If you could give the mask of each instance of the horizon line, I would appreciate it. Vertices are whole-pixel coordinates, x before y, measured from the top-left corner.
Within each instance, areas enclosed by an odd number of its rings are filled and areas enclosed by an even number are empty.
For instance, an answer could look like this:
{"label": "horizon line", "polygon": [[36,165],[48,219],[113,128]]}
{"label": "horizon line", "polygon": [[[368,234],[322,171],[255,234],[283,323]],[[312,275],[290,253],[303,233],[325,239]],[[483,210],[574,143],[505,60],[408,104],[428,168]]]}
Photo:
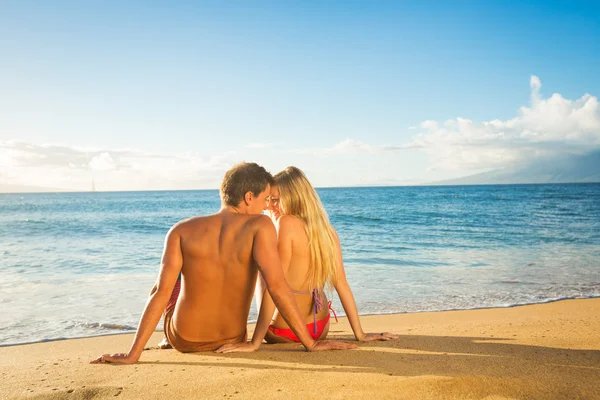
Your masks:
{"label": "horizon line", "polygon": [[[486,183],[464,184],[430,183],[403,185],[392,184],[388,185],[374,184],[365,184],[350,186],[315,186],[315,189],[356,189],[371,188],[424,187],[450,187],[473,186],[517,186],[550,185],[577,185],[600,184],[600,181],[592,182],[587,182],[568,181],[564,182],[550,182],[510,183]],[[215,188],[209,189],[157,189],[135,190],[100,190],[92,191],[70,190],[66,189],[62,190],[31,191],[23,192],[16,191],[0,192],[0,195],[7,194],[60,194],[64,193],[77,194],[110,193],[132,193],[155,192],[188,192],[211,191],[218,191],[221,189]]]}

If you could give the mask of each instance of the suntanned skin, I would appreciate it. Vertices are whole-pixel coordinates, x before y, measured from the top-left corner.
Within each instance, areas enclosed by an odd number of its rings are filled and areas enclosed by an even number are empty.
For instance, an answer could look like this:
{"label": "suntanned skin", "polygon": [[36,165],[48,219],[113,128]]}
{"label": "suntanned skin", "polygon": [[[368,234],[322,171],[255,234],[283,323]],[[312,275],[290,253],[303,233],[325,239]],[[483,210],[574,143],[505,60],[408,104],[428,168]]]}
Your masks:
{"label": "suntanned skin", "polygon": [[218,214],[184,220],[172,227],[166,237],[161,268],[157,282],[151,292],[133,343],[128,353],[106,354],[95,359],[91,363],[133,363],[137,361],[160,319],[180,272],[182,276],[181,291],[174,311],[173,320],[175,328],[183,339],[194,342],[211,342],[235,337],[244,333],[257,277],[259,270],[275,302],[306,349],[310,351],[353,348],[351,344],[328,341],[314,341],[307,332],[304,323],[282,271],[277,249],[277,236],[271,220],[266,216],[260,214],[267,204],[270,188],[268,184],[266,189],[258,195],[247,192],[244,199],[237,207],[224,207]]}
{"label": "suntanned skin", "polygon": [[[294,293],[294,297],[301,313],[305,325],[314,322],[314,314],[312,293],[308,287],[306,277],[310,263],[308,237],[305,232],[305,223],[299,218],[289,215],[283,215],[275,221],[278,232],[278,249],[285,277],[291,288],[297,292],[303,292],[300,294]],[[265,301],[266,303],[264,318],[269,315],[273,315],[270,325],[282,329],[290,328],[275,307],[271,298],[264,293],[264,285],[261,289],[263,301],[259,302],[259,309]],[[289,339],[276,335],[267,329],[265,338],[268,343],[281,343],[290,342]],[[316,316],[316,320],[322,320],[330,313],[327,305],[327,298],[321,292],[321,301],[323,306]],[[329,321],[320,337],[325,339],[329,330]],[[274,316],[271,310],[275,311]]]}
{"label": "suntanned skin", "polygon": [[[305,292],[309,291],[306,280],[306,276],[310,262],[308,250],[308,237],[305,230],[305,222],[300,218],[290,215],[283,215],[278,208],[279,191],[277,186],[272,186],[270,200],[268,208],[270,212],[278,231],[278,249],[285,277],[290,286],[296,291]],[[247,344],[226,344],[217,351],[224,353],[253,351],[259,348],[264,338],[269,343],[284,343],[292,341],[274,334],[268,330],[269,325],[279,328],[287,329],[291,327],[279,308],[276,312],[276,305],[271,296],[259,282],[257,293],[257,301],[259,309],[259,316],[252,340]],[[398,338],[398,336],[387,332],[377,333],[365,333],[362,328],[353,294],[347,281],[342,261],[337,270],[337,281],[334,287],[340,299],[357,341],[385,341]],[[304,325],[314,322],[312,294],[295,294],[294,296],[303,319]],[[323,294],[322,302],[324,306],[317,315],[317,321],[325,318],[329,312],[326,306],[327,300]],[[337,232],[335,236],[337,257],[342,260],[342,252]],[[329,329],[329,322],[319,339],[323,339],[327,336]]]}

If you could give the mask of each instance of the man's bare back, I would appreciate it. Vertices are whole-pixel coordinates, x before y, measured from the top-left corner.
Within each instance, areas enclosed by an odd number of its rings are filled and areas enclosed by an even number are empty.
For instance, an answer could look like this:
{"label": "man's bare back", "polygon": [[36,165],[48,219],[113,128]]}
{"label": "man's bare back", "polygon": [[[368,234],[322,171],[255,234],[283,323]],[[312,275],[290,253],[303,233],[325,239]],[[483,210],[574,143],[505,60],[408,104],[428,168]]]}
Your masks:
{"label": "man's bare back", "polygon": [[214,216],[192,218],[177,225],[174,232],[179,235],[183,257],[182,276],[182,288],[174,313],[174,325],[179,334],[188,341],[201,342],[210,342],[242,335],[246,330],[248,314],[254,292],[258,269],[252,255],[252,248],[255,236],[264,219],[263,225],[270,222],[267,216],[242,214],[224,210]]}

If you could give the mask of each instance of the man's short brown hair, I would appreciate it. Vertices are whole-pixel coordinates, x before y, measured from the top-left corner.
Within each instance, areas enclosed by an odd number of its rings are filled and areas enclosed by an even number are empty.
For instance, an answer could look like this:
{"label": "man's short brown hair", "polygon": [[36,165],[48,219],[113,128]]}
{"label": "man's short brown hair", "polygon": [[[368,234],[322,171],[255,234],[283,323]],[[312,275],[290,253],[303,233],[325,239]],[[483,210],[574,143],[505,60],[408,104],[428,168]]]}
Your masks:
{"label": "man's short brown hair", "polygon": [[236,165],[226,172],[221,185],[220,193],[223,204],[227,206],[238,206],[247,192],[251,192],[255,196],[263,192],[268,184],[272,185],[274,181],[272,175],[261,166],[255,163],[249,163],[243,162]]}

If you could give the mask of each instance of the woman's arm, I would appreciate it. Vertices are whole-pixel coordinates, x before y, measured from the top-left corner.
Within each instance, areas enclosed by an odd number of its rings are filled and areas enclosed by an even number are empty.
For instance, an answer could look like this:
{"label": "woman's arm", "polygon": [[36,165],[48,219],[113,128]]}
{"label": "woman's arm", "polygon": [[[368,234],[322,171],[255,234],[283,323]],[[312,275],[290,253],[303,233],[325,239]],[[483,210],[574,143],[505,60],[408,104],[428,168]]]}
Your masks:
{"label": "woman's arm", "polygon": [[168,303],[172,291],[182,267],[183,261],[180,242],[180,238],[175,225],[166,236],[160,271],[157,281],[151,292],[142,315],[134,340],[128,353],[105,354],[90,362],[93,363],[115,363],[128,364],[137,362],[145,346],[156,327]]}
{"label": "woman's arm", "polygon": [[389,340],[397,338],[397,336],[386,332],[374,334],[375,333],[365,333],[362,328],[359,317],[354,297],[347,280],[343,264],[341,245],[336,232],[335,234],[336,248],[338,260],[338,267],[336,271],[337,277],[337,281],[334,286],[339,297],[356,339],[360,341]]}

